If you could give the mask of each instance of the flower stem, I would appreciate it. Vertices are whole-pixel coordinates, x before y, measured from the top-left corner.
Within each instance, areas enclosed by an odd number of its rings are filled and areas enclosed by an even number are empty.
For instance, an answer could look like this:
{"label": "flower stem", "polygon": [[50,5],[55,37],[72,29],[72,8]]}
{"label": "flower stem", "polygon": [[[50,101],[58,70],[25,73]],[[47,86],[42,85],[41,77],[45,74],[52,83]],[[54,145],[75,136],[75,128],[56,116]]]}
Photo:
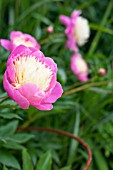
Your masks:
{"label": "flower stem", "polygon": [[84,90],[86,90],[86,89],[91,87],[94,86],[99,86],[107,84],[110,82],[112,82],[113,80],[109,80],[107,81],[99,82],[95,82],[88,84],[82,86],[71,90],[67,91],[63,93],[63,96],[70,95],[70,94]]}
{"label": "flower stem", "polygon": [[87,151],[88,155],[88,159],[86,164],[83,170],[88,170],[92,161],[92,153],[90,148],[88,144],[84,142],[81,138],[75,136],[68,132],[63,131],[56,129],[47,128],[41,127],[27,127],[23,128],[18,128],[17,131],[44,131],[52,133],[55,133],[60,135],[69,137],[77,141],[81,144],[83,145],[83,146]]}

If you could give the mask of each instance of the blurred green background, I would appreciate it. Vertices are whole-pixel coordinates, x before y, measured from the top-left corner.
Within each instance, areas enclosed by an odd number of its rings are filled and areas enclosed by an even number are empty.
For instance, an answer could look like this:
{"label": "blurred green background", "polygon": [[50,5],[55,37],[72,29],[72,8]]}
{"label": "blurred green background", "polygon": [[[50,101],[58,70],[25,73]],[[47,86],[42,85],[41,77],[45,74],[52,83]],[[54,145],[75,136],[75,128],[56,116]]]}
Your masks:
{"label": "blurred green background", "polygon": [[[2,82],[3,76],[6,66],[6,61],[10,53],[1,47],[0,48],[0,127],[0,170],[47,170],[82,170],[87,160],[87,152],[81,145],[67,138],[52,134],[37,132],[21,132],[17,133],[16,131],[17,127],[21,126],[25,127],[30,126],[50,127],[70,132],[86,141],[92,150],[93,160],[89,170],[113,170],[113,70],[112,66],[113,58],[113,1],[103,0],[104,1],[92,0],[23,0],[0,0],[0,38],[9,39],[9,35],[11,31],[15,30],[30,34],[35,37],[41,46],[41,50],[45,55],[54,59],[58,66],[58,80],[62,84],[65,93],[54,105],[54,109],[50,111],[40,111],[32,107],[26,110],[22,110],[18,105],[8,98],[4,98],[6,94],[3,88]],[[80,83],[70,69],[70,58],[72,54],[65,46],[66,38],[64,33],[65,27],[59,22],[59,15],[62,14],[69,16],[76,9],[82,9],[82,16],[88,19],[90,25],[91,33],[89,40],[86,45],[80,48],[80,52],[88,64],[89,68],[89,74],[90,80],[86,83]],[[107,73],[104,77],[98,77],[98,69],[102,67],[106,69]],[[47,33],[47,28],[49,25],[53,25],[54,31],[51,35]],[[37,169],[36,168],[37,160],[40,159],[40,164]],[[46,161],[44,169],[42,166]],[[75,90],[72,94],[70,90]]]}

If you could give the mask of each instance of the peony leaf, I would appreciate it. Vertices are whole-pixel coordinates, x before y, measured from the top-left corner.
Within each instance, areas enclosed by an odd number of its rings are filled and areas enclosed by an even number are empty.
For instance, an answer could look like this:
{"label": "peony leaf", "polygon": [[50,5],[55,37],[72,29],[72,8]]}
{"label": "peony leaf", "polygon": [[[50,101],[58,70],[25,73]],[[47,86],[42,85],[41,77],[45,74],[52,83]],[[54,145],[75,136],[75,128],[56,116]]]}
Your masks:
{"label": "peony leaf", "polygon": [[71,166],[68,166],[64,167],[58,170],[71,170]]}
{"label": "peony leaf", "polygon": [[16,130],[18,125],[18,121],[11,121],[11,122],[5,125],[0,127],[0,136],[4,136],[2,137],[13,135],[14,134]]}
{"label": "peony leaf", "polygon": [[0,113],[0,117],[4,118],[5,119],[18,119],[22,120],[22,118],[16,114],[12,113]]}
{"label": "peony leaf", "polygon": [[0,163],[7,166],[20,170],[20,166],[18,162],[15,157],[11,154],[5,151],[1,150],[0,151]]}
{"label": "peony leaf", "polygon": [[51,152],[49,151],[47,152],[43,155],[42,156],[39,160],[36,167],[36,170],[51,170],[51,165],[52,163]]}
{"label": "peony leaf", "polygon": [[33,166],[31,158],[26,149],[24,149],[22,153],[23,161],[23,170],[33,170]]}

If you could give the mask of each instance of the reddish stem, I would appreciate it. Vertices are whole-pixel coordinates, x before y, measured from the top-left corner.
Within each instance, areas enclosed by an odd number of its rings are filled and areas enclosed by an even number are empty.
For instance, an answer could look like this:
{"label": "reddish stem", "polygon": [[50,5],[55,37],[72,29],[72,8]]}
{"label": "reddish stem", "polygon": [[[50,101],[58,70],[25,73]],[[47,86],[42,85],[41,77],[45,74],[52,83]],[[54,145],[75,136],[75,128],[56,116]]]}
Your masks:
{"label": "reddish stem", "polygon": [[82,144],[87,151],[88,153],[88,159],[86,164],[83,170],[88,170],[89,167],[92,161],[92,153],[90,149],[90,148],[87,143],[86,143],[80,138],[75,136],[68,132],[63,131],[55,129],[48,128],[38,127],[21,127],[16,130],[18,131],[44,131],[52,133],[55,133],[61,135],[66,136],[78,141],[78,142]]}

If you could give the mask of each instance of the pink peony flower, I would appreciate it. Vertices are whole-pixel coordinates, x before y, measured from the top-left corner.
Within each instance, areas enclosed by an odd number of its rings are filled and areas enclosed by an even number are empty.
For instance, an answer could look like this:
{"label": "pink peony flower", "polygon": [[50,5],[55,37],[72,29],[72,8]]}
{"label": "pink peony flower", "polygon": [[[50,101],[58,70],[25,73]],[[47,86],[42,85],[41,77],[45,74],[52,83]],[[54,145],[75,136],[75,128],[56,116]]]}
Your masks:
{"label": "pink peony flower", "polygon": [[78,15],[82,14],[81,13],[81,11],[77,10],[75,10],[71,15],[71,17],[68,17],[64,15],[60,15],[60,17],[59,18],[62,23],[62,24],[66,26],[65,33],[67,37],[68,41],[67,39],[66,47],[73,51],[78,52],[78,46],[80,46],[84,45],[87,41],[88,37],[89,38],[90,33],[89,24],[88,26],[88,21],[84,18]]}
{"label": "pink peony flower", "polygon": [[7,50],[11,51],[15,49],[17,46],[21,45],[25,45],[27,47],[32,47],[36,48],[40,50],[40,46],[36,40],[31,35],[27,34],[23,34],[22,32],[18,31],[12,31],[10,34],[10,40],[2,39],[0,41],[1,41],[1,45]]}
{"label": "pink peony flower", "polygon": [[35,107],[40,110],[50,110],[53,108],[52,103],[53,103],[62,95],[63,91],[61,86],[59,82],[57,82],[56,78],[57,70],[57,66],[52,59],[48,57],[44,57],[44,55],[41,51],[36,49],[36,48],[27,47],[23,45],[20,45],[11,53],[8,59],[7,66],[4,76],[3,81],[4,88],[10,97],[16,102],[24,109],[26,109],[31,105]]}
{"label": "pink peony flower", "polygon": [[47,27],[47,31],[48,33],[52,33],[53,31],[53,25],[52,27],[51,25]]}
{"label": "pink peony flower", "polygon": [[101,76],[105,76],[106,74],[106,70],[103,68],[101,68],[98,70],[98,74]]}
{"label": "pink peony flower", "polygon": [[80,54],[77,53],[75,54],[71,57],[71,69],[72,71],[77,77],[80,81],[84,82],[88,81],[88,65],[87,64]]}

